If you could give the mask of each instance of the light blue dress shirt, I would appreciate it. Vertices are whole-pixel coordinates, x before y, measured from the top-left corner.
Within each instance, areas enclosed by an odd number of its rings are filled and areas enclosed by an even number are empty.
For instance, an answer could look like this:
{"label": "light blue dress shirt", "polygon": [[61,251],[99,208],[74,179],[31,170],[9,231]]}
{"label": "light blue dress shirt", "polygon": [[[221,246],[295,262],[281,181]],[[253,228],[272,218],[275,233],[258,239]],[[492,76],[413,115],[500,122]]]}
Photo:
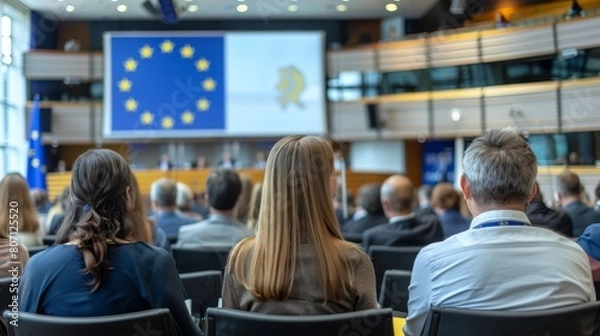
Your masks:
{"label": "light blue dress shirt", "polygon": [[473,219],[469,230],[452,236],[445,241],[431,244],[423,248],[416,258],[409,288],[408,316],[404,331],[405,336],[420,335],[431,306],[444,306],[480,310],[527,311],[549,309],[592,301],[596,300],[589,262],[586,253],[574,242],[549,230],[528,225],[514,226],[477,227],[492,222],[520,222],[530,224],[526,214],[520,211],[504,210],[495,210],[482,213]]}

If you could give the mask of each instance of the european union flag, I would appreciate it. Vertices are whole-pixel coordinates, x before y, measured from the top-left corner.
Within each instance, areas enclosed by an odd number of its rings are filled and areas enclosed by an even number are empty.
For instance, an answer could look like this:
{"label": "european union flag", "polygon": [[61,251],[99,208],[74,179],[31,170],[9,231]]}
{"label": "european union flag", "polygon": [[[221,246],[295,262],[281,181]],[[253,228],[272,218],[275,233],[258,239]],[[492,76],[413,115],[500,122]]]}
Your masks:
{"label": "european union flag", "polygon": [[31,120],[28,156],[27,175],[27,181],[30,188],[47,190],[46,177],[46,163],[45,154],[42,142],[41,121],[41,113],[39,100],[39,96],[36,95],[31,113]]}
{"label": "european union flag", "polygon": [[224,40],[222,35],[190,36],[152,36],[114,35],[108,37],[108,54],[110,65],[109,87],[110,107],[109,133],[113,132],[126,136],[138,131],[151,130],[162,132],[166,135],[188,134],[192,131],[225,130]]}

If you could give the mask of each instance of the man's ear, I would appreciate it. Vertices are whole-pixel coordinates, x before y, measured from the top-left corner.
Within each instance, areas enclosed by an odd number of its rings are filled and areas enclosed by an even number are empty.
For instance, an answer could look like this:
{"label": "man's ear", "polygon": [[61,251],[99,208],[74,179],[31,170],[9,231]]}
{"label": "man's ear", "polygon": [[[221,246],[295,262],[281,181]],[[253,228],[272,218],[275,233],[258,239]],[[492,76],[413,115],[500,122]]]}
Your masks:
{"label": "man's ear", "polygon": [[528,199],[528,204],[531,203],[532,200],[535,196],[537,194],[538,188],[537,184],[534,183],[534,184]]}
{"label": "man's ear", "polygon": [[466,200],[467,200],[472,197],[471,196],[470,187],[466,177],[463,173],[460,178],[460,186],[463,194],[463,198]]}

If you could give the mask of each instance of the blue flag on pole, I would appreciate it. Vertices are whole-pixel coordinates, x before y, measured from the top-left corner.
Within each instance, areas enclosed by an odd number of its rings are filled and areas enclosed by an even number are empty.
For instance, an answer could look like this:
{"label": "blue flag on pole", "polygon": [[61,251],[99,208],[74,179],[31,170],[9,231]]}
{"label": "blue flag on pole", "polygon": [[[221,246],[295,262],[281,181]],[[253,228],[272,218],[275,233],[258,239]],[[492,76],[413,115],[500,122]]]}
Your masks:
{"label": "blue flag on pole", "polygon": [[36,95],[31,113],[31,125],[30,125],[27,173],[27,180],[28,184],[31,189],[38,189],[47,190],[46,177],[46,163],[45,154],[42,141],[41,122],[41,114],[39,96]]}
{"label": "blue flag on pole", "polygon": [[132,133],[152,131],[167,134],[188,134],[200,131],[225,130],[225,80],[224,41],[223,36],[216,35],[196,36],[129,36],[110,36],[106,44],[110,48],[109,59],[108,89],[110,100],[110,120],[108,126],[112,132],[126,136]]}

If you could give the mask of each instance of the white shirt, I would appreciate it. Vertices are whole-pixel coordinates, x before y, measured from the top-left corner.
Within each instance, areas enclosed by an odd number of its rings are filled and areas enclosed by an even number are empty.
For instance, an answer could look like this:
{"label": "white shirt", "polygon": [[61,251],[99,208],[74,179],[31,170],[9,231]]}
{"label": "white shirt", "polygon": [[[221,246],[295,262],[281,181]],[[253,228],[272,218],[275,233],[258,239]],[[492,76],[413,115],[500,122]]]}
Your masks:
{"label": "white shirt", "polygon": [[473,219],[469,230],[455,235],[442,242],[434,243],[423,248],[416,258],[409,288],[408,316],[404,332],[405,336],[420,335],[431,306],[443,306],[481,310],[527,311],[549,309],[592,301],[596,300],[589,262],[586,253],[574,242],[549,230],[528,225],[518,226],[476,227],[492,222],[508,221],[530,223],[524,212],[507,210],[496,210],[483,213]]}

